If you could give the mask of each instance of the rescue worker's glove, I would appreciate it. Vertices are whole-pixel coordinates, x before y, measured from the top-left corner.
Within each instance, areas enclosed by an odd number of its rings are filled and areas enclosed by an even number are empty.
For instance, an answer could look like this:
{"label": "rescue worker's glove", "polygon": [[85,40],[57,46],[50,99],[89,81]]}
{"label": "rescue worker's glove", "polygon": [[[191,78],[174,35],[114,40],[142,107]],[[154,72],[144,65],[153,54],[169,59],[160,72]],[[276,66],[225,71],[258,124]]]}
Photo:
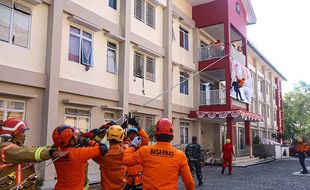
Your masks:
{"label": "rescue worker's glove", "polygon": [[103,157],[108,151],[108,146],[104,143],[99,143],[99,147],[102,155]]}
{"label": "rescue worker's glove", "polygon": [[59,150],[55,148],[53,148],[49,150],[49,156],[53,159],[60,157],[62,157],[66,155],[67,153],[67,152]]}
{"label": "rescue worker's glove", "polygon": [[142,139],[140,136],[138,136],[134,138],[131,142],[130,146],[135,148],[135,149],[139,147],[141,143]]}
{"label": "rescue worker's glove", "polygon": [[101,129],[107,129],[111,126],[113,125],[117,125],[117,123],[116,122],[112,120],[112,121],[109,122],[102,125],[99,129],[103,130]]}
{"label": "rescue worker's glove", "polygon": [[129,124],[133,126],[139,130],[140,130],[140,127],[139,122],[134,118],[136,117],[133,117],[129,119],[128,122]]}
{"label": "rescue worker's glove", "polygon": [[80,146],[85,146],[89,145],[90,139],[91,138],[80,136],[78,140],[79,147]]}
{"label": "rescue worker's glove", "polygon": [[99,142],[103,139],[106,134],[106,129],[100,129],[96,128],[88,132],[81,135],[81,137],[90,138],[88,139],[94,140],[98,142]]}

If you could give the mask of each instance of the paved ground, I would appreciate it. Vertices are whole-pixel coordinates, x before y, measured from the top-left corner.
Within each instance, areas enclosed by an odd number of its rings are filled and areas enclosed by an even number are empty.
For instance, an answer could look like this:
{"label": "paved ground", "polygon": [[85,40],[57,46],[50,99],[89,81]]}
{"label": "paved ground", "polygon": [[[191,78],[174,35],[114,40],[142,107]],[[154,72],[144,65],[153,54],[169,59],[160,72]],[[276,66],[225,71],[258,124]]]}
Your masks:
{"label": "paved ground", "polygon": [[[301,169],[298,160],[294,159],[289,160],[284,160],[276,161],[265,164],[254,166],[246,168],[234,167],[233,170],[233,175],[230,176],[226,174],[224,175],[220,174],[221,168],[213,166],[205,166],[203,170],[204,180],[204,185],[199,187],[196,185],[197,190],[207,189],[216,190],[283,190],[310,190],[310,175],[299,175],[298,171]],[[179,180],[179,190],[185,190],[181,180]],[[98,186],[93,186],[91,189],[95,190],[100,189]],[[306,163],[310,170],[310,161],[308,160]]]}

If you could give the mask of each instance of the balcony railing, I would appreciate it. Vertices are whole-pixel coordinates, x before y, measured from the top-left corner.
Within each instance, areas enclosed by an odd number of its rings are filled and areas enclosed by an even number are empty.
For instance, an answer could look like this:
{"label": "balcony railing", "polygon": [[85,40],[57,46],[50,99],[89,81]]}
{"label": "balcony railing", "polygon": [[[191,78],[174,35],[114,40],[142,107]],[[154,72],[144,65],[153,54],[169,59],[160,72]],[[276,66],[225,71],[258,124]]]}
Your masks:
{"label": "balcony railing", "polygon": [[209,105],[222,104],[226,104],[226,90],[224,89],[220,89],[222,90],[216,89],[218,90],[213,90],[201,91],[200,94],[200,105]]}
{"label": "balcony railing", "polygon": [[212,45],[201,47],[199,49],[199,59],[200,61],[213,59],[223,57],[224,55],[224,45],[222,44],[214,44],[216,45]]}
{"label": "balcony railing", "polygon": [[236,49],[235,47],[231,46],[231,57],[235,60],[239,62],[240,64],[245,65],[245,58],[244,54]]}

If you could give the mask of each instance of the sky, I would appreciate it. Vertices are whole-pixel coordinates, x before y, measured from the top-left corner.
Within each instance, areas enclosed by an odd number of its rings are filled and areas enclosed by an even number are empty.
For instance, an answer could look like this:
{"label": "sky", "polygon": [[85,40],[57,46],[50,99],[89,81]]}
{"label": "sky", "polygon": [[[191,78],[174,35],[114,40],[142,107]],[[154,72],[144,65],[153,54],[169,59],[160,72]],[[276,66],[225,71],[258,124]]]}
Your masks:
{"label": "sky", "polygon": [[248,26],[247,31],[248,40],[250,40],[271,63],[277,68],[280,73],[286,77],[287,81],[282,83],[282,88],[283,94],[293,90],[293,86],[302,80],[310,84],[310,0],[251,0],[257,19],[256,24]]}

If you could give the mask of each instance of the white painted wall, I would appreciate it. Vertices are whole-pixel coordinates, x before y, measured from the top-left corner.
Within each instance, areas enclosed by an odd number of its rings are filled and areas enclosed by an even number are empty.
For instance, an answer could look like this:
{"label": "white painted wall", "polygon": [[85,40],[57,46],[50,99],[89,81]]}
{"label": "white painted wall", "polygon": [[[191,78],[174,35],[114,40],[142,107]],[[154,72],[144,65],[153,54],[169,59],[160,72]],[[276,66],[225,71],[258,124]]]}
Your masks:
{"label": "white painted wall", "polygon": [[[63,78],[76,81],[90,84],[102,87],[104,87],[116,90],[118,89],[118,76],[119,75],[107,72],[107,42],[108,40],[117,44],[117,48],[119,49],[119,45],[118,42],[112,40],[107,38],[102,31],[94,32],[86,28],[80,26],[72,22],[68,21],[67,17],[70,15],[64,14],[63,17],[63,24],[62,43],[61,47],[62,51],[61,56],[60,73],[60,77]],[[93,66],[87,71],[85,70],[85,66],[81,64],[75,62],[69,61],[68,57],[69,47],[69,33],[70,25],[78,28],[84,30],[93,34]],[[119,60],[117,56],[117,61]]]}
{"label": "white painted wall", "polygon": [[163,8],[159,6],[155,7],[155,28],[153,28],[149,26],[141,21],[135,18],[134,13],[134,0],[131,0],[131,31],[136,34],[159,46],[163,47]]}
{"label": "white painted wall", "polygon": [[117,10],[113,9],[114,8],[109,7],[108,2],[110,1],[106,0],[71,0],[74,2],[78,4],[84,8],[88,9],[93,12],[105,18],[115,24],[119,25],[120,11],[120,1],[117,1]]}
{"label": "white painted wall", "polygon": [[[130,52],[129,73],[129,91],[130,93],[146,97],[153,98],[158,95],[162,93],[163,93],[163,59],[161,58],[156,58],[155,61],[155,66],[156,78],[155,82],[148,80],[144,80],[144,88],[145,94],[144,96],[142,92],[143,82],[142,78],[134,77],[133,73],[134,69],[134,53],[135,51],[132,44],[131,46]],[[161,96],[156,99],[160,100],[163,100],[163,96]]]}
{"label": "white painted wall", "polygon": [[8,43],[6,42],[0,41],[0,64],[17,68],[36,72],[43,73],[45,72],[46,43],[47,33],[48,5],[43,4],[36,6],[32,7],[31,25],[30,34],[30,44],[29,48],[27,48]]}

